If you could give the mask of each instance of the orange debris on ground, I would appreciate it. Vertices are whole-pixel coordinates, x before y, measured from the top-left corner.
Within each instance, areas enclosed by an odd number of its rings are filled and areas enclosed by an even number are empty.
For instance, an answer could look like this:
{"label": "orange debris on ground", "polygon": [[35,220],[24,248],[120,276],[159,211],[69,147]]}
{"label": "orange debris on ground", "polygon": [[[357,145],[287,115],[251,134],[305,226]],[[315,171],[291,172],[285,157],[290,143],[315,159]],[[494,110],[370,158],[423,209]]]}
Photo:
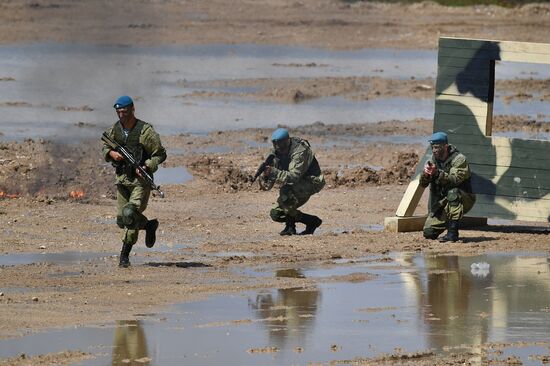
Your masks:
{"label": "orange debris on ground", "polygon": [[3,191],[0,191],[0,198],[17,198],[20,196],[17,194],[9,194]]}
{"label": "orange debris on ground", "polygon": [[69,195],[72,198],[83,198],[85,196],[85,192],[80,190],[74,190],[70,192]]}

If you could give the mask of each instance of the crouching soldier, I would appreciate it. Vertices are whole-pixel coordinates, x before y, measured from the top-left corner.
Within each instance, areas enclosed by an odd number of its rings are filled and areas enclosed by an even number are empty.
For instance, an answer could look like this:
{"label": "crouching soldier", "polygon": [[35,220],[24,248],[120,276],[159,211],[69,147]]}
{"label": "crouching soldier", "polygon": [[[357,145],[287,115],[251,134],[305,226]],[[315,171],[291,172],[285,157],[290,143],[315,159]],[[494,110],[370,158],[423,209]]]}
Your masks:
{"label": "crouching soldier", "polygon": [[267,166],[263,173],[265,179],[282,184],[277,203],[270,213],[271,218],[277,222],[284,222],[285,226],[279,235],[296,235],[296,222],[306,224],[305,230],[300,235],[312,234],[321,225],[322,221],[319,217],[301,212],[297,209],[305,204],[313,194],[317,193],[325,186],[325,181],[317,160],[308,141],[295,137],[289,137],[288,131],[282,127],[273,132],[271,138],[274,148],[271,153],[275,156],[272,166]]}
{"label": "crouching soldier", "polygon": [[459,238],[458,228],[460,219],[472,208],[475,202],[475,196],[472,192],[470,179],[471,175],[467,158],[457,150],[455,146],[448,144],[448,136],[443,132],[436,132],[431,137],[429,141],[432,151],[432,159],[425,164],[420,180],[420,185],[424,187],[430,186],[429,214],[423,229],[424,238],[435,239],[447,228],[447,234],[440,239],[441,242],[456,242]]}
{"label": "crouching soldier", "polygon": [[[149,220],[142,214],[147,206],[151,190],[150,185],[142,179],[140,171],[127,164],[120,153],[105,144],[102,152],[106,161],[113,163],[116,169],[117,200],[118,206],[117,225],[124,230],[122,241],[119,266],[126,268],[130,265],[129,256],[133,245],[137,242],[139,230],[146,230],[145,245],[152,248],[156,240],[156,233],[159,223],[157,219]],[[161,143],[159,136],[150,124],[136,118],[134,114],[135,110],[133,100],[127,96],[122,96],[115,102],[114,107],[119,119],[106,133],[114,140],[130,152],[137,162],[144,168],[146,172],[152,175],[166,158],[166,152]]]}

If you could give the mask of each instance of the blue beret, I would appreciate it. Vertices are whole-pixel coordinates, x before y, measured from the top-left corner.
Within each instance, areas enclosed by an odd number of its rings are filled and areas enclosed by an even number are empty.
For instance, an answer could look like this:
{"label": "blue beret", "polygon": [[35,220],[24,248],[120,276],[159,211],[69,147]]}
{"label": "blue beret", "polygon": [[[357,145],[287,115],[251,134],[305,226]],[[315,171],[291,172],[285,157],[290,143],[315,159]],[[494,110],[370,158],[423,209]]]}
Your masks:
{"label": "blue beret", "polygon": [[124,108],[128,106],[133,104],[133,101],[131,97],[127,96],[122,96],[118,98],[113,106],[115,109]]}
{"label": "blue beret", "polygon": [[448,137],[446,133],[442,132],[434,132],[429,140],[430,145],[431,144],[447,144],[448,142]]}
{"label": "blue beret", "polygon": [[274,141],[283,140],[289,138],[289,133],[287,129],[283,128],[278,128],[273,132],[271,136],[271,140]]}

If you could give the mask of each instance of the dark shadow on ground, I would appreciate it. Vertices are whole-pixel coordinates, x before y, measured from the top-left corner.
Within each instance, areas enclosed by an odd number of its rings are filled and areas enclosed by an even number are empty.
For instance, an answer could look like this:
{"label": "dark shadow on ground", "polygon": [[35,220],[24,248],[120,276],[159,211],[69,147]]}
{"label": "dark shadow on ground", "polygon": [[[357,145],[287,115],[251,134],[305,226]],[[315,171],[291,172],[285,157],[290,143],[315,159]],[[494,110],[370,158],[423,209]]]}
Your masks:
{"label": "dark shadow on ground", "polygon": [[475,230],[489,232],[509,233],[530,234],[541,234],[548,235],[550,232],[550,228],[546,227],[537,226],[519,225],[489,225],[486,226],[475,228]]}
{"label": "dark shadow on ground", "polygon": [[462,243],[466,244],[475,243],[479,243],[488,241],[492,241],[497,240],[496,238],[492,237],[462,237],[462,236],[459,238]]}
{"label": "dark shadow on ground", "polygon": [[201,267],[211,267],[211,265],[206,264],[198,262],[148,262],[144,265],[155,267],[175,267],[182,268]]}

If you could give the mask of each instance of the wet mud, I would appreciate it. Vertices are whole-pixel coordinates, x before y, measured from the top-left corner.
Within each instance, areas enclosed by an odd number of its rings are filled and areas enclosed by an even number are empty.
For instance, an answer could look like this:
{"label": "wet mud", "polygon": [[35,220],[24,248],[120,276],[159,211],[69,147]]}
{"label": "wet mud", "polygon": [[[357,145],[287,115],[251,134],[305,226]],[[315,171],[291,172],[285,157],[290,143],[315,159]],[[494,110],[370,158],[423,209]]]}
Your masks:
{"label": "wet mud", "polygon": [[[487,227],[462,231],[459,243],[446,244],[424,239],[421,233],[391,233],[382,231],[383,218],[394,215],[432,130],[437,37],[442,35],[538,42],[546,42],[550,13],[548,4],[530,4],[512,8],[485,6],[446,8],[434,3],[388,4],[326,0],[243,2],[118,2],[103,4],[81,1],[47,3],[16,0],[0,4],[0,38],[3,70],[0,75],[2,121],[0,128],[0,365],[97,364],[213,364],[506,365],[548,364],[548,223],[493,222]],[[121,232],[115,224],[116,208],[113,168],[101,158],[99,135],[113,120],[110,94],[135,92],[139,115],[158,126],[170,158],[162,165],[165,199],[152,195],[146,215],[160,220],[156,246],[146,249],[142,235],[131,253],[131,269],[117,268]],[[327,179],[327,186],[302,208],[324,220],[313,236],[279,237],[282,225],[272,222],[268,214],[277,197],[277,188],[263,192],[250,179],[270,149],[269,134],[278,124],[310,142]],[[502,112],[495,113],[492,132],[549,139],[548,74],[543,71],[503,70],[498,65],[495,100]],[[415,214],[427,213],[427,197],[423,197]],[[42,68],[35,65],[35,59],[48,60]]]}

